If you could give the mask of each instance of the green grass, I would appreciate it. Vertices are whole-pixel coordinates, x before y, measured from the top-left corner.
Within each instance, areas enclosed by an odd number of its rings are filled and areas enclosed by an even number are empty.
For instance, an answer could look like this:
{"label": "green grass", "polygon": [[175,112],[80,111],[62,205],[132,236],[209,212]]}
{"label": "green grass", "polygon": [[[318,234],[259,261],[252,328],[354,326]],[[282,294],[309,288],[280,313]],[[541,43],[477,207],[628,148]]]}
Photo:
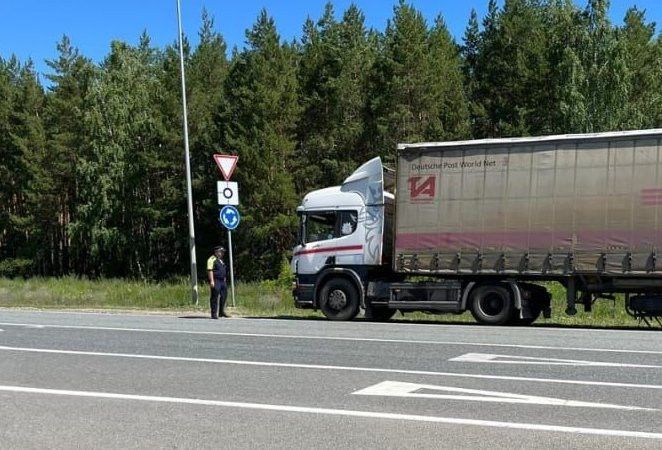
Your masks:
{"label": "green grass", "polygon": [[187,285],[182,281],[175,281],[167,283],[148,283],[120,280],[111,280],[93,281],[71,277],[60,278],[0,279],[0,306],[9,307],[56,308],[123,309],[185,309],[190,307],[190,296]]}
{"label": "green grass", "polygon": [[[51,309],[129,310],[176,312],[209,313],[209,291],[206,284],[199,285],[199,305],[192,304],[190,289],[187,279],[178,279],[160,283],[132,281],[114,279],[94,281],[72,277],[60,278],[0,279],[0,307]],[[317,315],[313,312],[295,309],[291,292],[270,282],[264,283],[238,283],[236,287],[236,307],[232,307],[231,296],[228,292],[227,304],[230,312],[237,315],[254,316],[304,316]]]}
{"label": "green grass", "polygon": [[[208,287],[200,284],[200,297],[198,306],[192,304],[189,286],[186,279],[178,279],[160,283],[119,280],[104,280],[94,281],[72,277],[63,278],[0,279],[0,307],[11,307],[49,309],[121,310],[208,315]],[[251,317],[291,317],[322,318],[321,313],[310,310],[295,309],[290,290],[275,282],[269,281],[261,283],[238,283],[236,289],[236,306],[232,307],[231,295],[227,298],[228,311],[233,315]],[[582,306],[578,304],[578,314],[572,317],[565,315],[565,292],[559,284],[550,282],[547,286],[553,296],[552,319],[538,319],[535,325],[544,326],[594,327],[623,327],[632,328],[647,327],[626,314],[622,298],[612,301],[599,301],[594,304],[592,313],[585,313]],[[475,323],[470,313],[456,315],[436,315],[417,312],[403,314],[397,313],[393,320],[444,323]]]}
{"label": "green grass", "polygon": [[546,286],[552,294],[552,305],[553,317],[550,319],[541,319],[536,322],[538,324],[546,324],[570,326],[613,327],[634,327],[649,328],[644,324],[638,324],[638,321],[627,314],[625,309],[623,295],[617,295],[615,301],[602,299],[595,301],[592,308],[592,312],[588,313],[584,311],[583,305],[576,305],[577,313],[575,316],[569,316],[564,313],[566,306],[566,296],[564,287],[558,283],[546,283]]}

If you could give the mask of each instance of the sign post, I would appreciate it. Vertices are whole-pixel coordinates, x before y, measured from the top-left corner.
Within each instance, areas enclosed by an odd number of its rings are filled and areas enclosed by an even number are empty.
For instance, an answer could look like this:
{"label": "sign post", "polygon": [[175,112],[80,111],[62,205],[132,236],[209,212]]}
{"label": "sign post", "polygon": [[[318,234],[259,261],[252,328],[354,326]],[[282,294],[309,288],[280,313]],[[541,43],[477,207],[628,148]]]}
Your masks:
{"label": "sign post", "polygon": [[228,237],[229,255],[230,273],[231,289],[232,307],[235,308],[235,291],[234,284],[235,286],[234,279],[233,260],[233,256],[232,237],[231,239],[232,231],[228,228]]}
{"label": "sign post", "polygon": [[232,236],[232,230],[236,229],[240,221],[240,215],[237,209],[231,205],[226,205],[221,209],[219,218],[224,227],[225,226],[228,231],[228,241],[229,253],[231,286],[232,306],[235,307],[234,275],[233,264],[233,254],[231,234]]}
{"label": "sign post", "polygon": [[219,219],[223,226],[227,229],[228,235],[228,240],[231,288],[232,307],[235,307],[234,271],[233,264],[232,230],[236,229],[240,221],[240,215],[236,207],[239,203],[238,192],[238,183],[229,181],[235,169],[238,159],[238,155],[214,154],[213,158],[226,181],[217,181],[217,196],[219,205],[224,205],[220,212]]}

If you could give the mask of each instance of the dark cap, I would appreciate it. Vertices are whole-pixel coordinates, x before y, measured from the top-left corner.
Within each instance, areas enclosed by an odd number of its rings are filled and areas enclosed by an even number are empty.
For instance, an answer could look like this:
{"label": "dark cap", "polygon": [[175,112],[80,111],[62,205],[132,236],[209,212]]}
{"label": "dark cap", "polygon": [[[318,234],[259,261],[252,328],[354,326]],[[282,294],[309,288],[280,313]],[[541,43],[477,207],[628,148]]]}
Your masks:
{"label": "dark cap", "polygon": [[218,246],[214,247],[214,252],[218,251],[222,251],[225,252],[225,248],[222,246]]}

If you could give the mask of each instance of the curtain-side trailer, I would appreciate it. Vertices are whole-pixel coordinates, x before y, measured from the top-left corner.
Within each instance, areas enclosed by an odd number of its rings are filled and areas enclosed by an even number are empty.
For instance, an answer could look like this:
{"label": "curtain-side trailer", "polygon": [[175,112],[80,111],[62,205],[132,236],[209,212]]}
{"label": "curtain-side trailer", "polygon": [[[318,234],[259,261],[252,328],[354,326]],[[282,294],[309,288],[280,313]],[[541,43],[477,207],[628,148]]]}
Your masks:
{"label": "curtain-side trailer", "polygon": [[362,165],[339,186],[307,193],[297,211],[300,218],[299,243],[293,251],[292,267],[296,278],[294,293],[296,306],[321,309],[328,319],[352,320],[363,308],[368,319],[387,320],[398,310],[440,313],[459,313],[469,310],[483,324],[527,324],[550,312],[550,296],[542,281],[558,281],[567,291],[567,314],[575,314],[577,302],[589,311],[594,299],[622,293],[629,313],[643,319],[662,317],[662,263],[657,262],[657,251],[662,245],[662,129],[635,131],[398,145],[396,173],[385,170],[379,157]]}

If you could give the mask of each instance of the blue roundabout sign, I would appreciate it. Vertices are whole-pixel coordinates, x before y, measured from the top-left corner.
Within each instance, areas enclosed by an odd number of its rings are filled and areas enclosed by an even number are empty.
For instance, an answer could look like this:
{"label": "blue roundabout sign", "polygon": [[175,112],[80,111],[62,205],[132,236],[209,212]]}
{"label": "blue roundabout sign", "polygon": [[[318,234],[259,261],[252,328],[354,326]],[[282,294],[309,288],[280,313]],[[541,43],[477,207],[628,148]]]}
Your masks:
{"label": "blue roundabout sign", "polygon": [[225,226],[228,230],[232,230],[236,229],[239,224],[240,220],[240,215],[236,207],[229,205],[222,207],[220,212],[219,219],[223,226]]}

